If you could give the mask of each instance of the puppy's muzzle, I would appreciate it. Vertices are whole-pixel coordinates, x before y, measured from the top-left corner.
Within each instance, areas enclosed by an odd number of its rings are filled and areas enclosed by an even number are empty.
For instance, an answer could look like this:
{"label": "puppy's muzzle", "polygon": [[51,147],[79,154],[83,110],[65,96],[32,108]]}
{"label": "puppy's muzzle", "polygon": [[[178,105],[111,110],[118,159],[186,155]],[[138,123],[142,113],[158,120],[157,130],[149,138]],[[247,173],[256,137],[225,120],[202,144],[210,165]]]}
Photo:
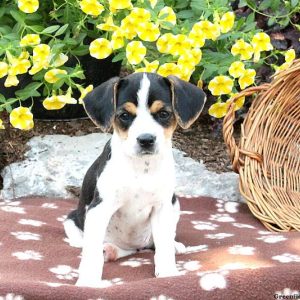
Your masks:
{"label": "puppy's muzzle", "polygon": [[140,148],[140,154],[153,154],[155,151],[155,146],[156,136],[146,133],[147,134],[142,134],[137,137],[137,141]]}

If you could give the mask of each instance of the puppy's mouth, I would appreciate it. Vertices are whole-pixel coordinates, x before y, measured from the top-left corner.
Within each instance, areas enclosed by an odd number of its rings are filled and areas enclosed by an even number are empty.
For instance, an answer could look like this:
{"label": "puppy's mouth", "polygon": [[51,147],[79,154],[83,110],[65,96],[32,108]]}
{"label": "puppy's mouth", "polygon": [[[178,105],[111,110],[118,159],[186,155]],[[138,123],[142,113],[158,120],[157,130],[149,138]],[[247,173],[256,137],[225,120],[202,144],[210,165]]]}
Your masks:
{"label": "puppy's mouth", "polygon": [[153,147],[145,149],[143,148],[139,148],[137,152],[137,156],[153,155],[157,154],[158,152],[157,147]]}

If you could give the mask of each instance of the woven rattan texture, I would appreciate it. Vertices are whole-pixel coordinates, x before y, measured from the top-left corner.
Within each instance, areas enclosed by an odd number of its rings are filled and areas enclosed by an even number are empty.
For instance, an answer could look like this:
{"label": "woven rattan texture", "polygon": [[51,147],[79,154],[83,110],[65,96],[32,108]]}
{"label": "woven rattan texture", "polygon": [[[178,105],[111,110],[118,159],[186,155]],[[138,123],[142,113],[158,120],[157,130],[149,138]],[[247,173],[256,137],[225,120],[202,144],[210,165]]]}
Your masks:
{"label": "woven rattan texture", "polygon": [[[234,171],[239,173],[240,183],[240,190],[254,216],[258,218],[269,230],[280,231],[300,230],[300,60],[296,60],[290,68],[277,74],[273,79],[271,83],[246,89],[233,98],[223,122],[223,135],[228,148]],[[233,125],[235,120],[234,103],[240,97],[254,95],[254,99],[247,115],[242,125],[240,141],[237,145],[233,136]]]}

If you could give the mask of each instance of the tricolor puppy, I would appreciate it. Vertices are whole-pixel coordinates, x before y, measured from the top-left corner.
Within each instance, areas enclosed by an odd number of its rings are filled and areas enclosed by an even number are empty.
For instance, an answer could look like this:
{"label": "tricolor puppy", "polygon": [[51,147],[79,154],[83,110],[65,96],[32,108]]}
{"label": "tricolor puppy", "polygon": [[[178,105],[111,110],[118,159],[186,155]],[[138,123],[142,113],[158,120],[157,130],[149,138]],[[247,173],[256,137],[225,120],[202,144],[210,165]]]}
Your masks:
{"label": "tricolor puppy", "polygon": [[64,224],[65,230],[71,245],[83,248],[77,286],[101,287],[101,278],[104,261],[113,260],[135,253],[140,249],[155,247],[155,276],[164,277],[177,275],[175,252],[184,252],[185,248],[181,243],[175,242],[176,227],[179,217],[179,204],[174,194],[175,176],[171,137],[177,125],[187,129],[198,117],[205,102],[205,94],[201,89],[174,76],[164,78],[156,74],[148,73],[136,73],[121,79],[115,77],[95,88],[84,100],[84,106],[89,116],[104,132],[113,127],[113,135],[101,154],[86,173],[83,183],[78,208],[70,213]]}

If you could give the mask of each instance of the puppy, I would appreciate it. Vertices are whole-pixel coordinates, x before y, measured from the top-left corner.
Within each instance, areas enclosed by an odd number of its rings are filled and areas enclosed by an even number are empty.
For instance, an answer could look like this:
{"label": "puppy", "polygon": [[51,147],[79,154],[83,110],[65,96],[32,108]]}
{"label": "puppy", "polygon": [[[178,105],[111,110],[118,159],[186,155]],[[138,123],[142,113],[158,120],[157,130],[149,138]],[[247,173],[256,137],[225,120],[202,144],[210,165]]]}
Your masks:
{"label": "puppy", "polygon": [[105,133],[113,127],[113,135],[104,148],[103,152],[88,170],[83,181],[78,208],[70,213],[64,224],[66,234],[72,246],[82,247],[82,257],[79,270],[78,286],[99,287],[101,283],[102,272],[104,261],[113,260],[132,254],[142,249],[155,247],[155,276],[164,277],[177,275],[175,252],[184,253],[185,247],[180,243],[175,242],[176,227],[179,219],[179,203],[174,194],[175,176],[171,137],[177,125],[186,129],[198,118],[206,99],[204,92],[195,86],[174,76],[163,77],[152,73],[136,73],[121,79],[115,77],[97,87],[84,98],[84,106],[88,115]]}

